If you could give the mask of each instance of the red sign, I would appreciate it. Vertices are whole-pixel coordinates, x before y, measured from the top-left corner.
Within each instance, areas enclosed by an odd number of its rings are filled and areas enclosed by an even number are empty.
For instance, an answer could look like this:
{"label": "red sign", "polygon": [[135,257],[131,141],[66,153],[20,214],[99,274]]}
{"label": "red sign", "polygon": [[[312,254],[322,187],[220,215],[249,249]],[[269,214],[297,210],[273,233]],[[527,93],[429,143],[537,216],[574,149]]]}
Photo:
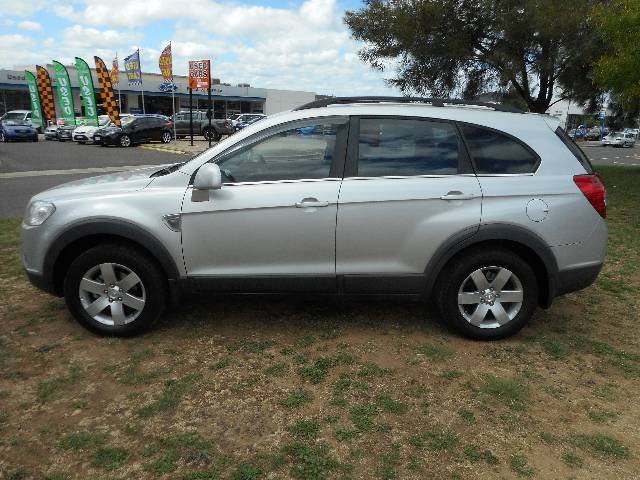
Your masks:
{"label": "red sign", "polygon": [[210,60],[199,60],[197,61],[189,61],[189,75],[188,82],[189,88],[196,89],[200,88],[205,89],[209,88],[210,84]]}

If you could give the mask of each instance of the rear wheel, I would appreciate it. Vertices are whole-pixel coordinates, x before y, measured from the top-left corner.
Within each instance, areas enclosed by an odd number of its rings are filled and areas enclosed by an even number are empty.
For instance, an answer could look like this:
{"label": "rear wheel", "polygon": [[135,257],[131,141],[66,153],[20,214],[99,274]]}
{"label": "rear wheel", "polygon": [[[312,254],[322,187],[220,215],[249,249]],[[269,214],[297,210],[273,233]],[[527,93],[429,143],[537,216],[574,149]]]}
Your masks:
{"label": "rear wheel", "polygon": [[147,254],[129,246],[117,244],[103,244],[86,251],[73,261],[66,274],[64,284],[64,291],[66,303],[70,311],[79,322],[92,331],[105,335],[124,336],[136,334],[148,328],[162,313],[166,305],[167,291],[166,283],[162,272],[155,263]]}
{"label": "rear wheel", "polygon": [[449,264],[438,280],[437,301],[440,312],[445,320],[464,335],[470,338],[489,340],[504,338],[516,333],[528,322],[536,309],[538,297],[538,283],[533,269],[520,257],[511,251],[499,249],[473,250]]}
{"label": "rear wheel", "polygon": [[166,131],[162,133],[161,142],[164,143],[170,143],[172,138],[172,136],[170,132]]}
{"label": "rear wheel", "polygon": [[6,141],[5,137],[4,132],[0,131],[0,142],[4,142]]}
{"label": "rear wheel", "polygon": [[208,128],[203,131],[203,136],[204,136],[206,140],[212,140],[218,142],[221,138],[221,134],[216,131],[215,129],[210,129]]}

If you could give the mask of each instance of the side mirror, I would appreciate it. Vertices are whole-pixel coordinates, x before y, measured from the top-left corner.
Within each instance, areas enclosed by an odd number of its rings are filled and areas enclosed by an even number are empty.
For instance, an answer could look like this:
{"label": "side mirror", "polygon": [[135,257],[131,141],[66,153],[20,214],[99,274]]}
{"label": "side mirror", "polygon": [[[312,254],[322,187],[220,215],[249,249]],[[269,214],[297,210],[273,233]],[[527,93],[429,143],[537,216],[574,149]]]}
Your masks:
{"label": "side mirror", "polygon": [[222,177],[220,169],[218,165],[214,163],[207,163],[201,166],[196,175],[194,181],[194,189],[201,190],[216,190],[222,188]]}

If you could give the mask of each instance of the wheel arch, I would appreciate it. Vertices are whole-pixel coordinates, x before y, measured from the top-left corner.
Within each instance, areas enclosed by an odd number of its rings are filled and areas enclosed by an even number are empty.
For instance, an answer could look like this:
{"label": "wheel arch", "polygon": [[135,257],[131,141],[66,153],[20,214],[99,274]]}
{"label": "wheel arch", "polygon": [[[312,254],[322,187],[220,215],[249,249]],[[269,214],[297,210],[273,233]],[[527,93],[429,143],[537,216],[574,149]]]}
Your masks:
{"label": "wheel arch", "polygon": [[125,243],[135,247],[146,253],[157,262],[170,284],[176,284],[180,276],[175,262],[164,245],[150,233],[135,224],[123,220],[107,219],[95,219],[88,221],[84,221],[80,224],[73,225],[57,237],[52,243],[45,258],[44,271],[48,273],[48,282],[55,294],[61,296],[63,291],[64,276],[70,264],[79,254],[100,243],[113,242]]}
{"label": "wheel arch", "polygon": [[544,308],[549,307],[555,296],[558,271],[557,263],[553,254],[548,246],[537,234],[517,225],[496,223],[481,225],[477,231],[466,230],[451,237],[437,250],[425,269],[426,282],[425,295],[429,296],[433,293],[438,277],[444,272],[447,264],[464,251],[481,248],[484,246],[499,247],[507,249],[517,254],[530,264],[535,272],[539,287],[539,305]]}

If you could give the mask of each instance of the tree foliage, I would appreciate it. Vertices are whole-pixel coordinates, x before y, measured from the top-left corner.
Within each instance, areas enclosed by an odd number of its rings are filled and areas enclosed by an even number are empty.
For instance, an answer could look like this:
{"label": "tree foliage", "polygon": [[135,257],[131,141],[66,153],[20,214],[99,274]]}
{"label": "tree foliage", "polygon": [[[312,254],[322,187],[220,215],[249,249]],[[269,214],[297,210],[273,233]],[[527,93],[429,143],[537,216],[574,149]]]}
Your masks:
{"label": "tree foliage", "polygon": [[361,58],[382,71],[395,64],[397,76],[387,81],[392,85],[399,87],[403,92],[472,98],[481,93],[493,91],[514,93],[522,99],[531,111],[545,112],[553,102],[555,93],[561,91],[563,97],[585,102],[598,93],[593,85],[592,64],[605,50],[599,36],[594,34],[591,13],[600,0],[367,0],[362,10],[346,12],[345,21],[355,38],[364,42],[365,46],[360,52]]}
{"label": "tree foliage", "polygon": [[637,110],[640,104],[640,0],[613,0],[609,5],[597,7],[595,11],[595,22],[604,39],[610,47],[610,51],[597,61],[595,67],[595,79],[604,88],[610,90],[622,106]]}

